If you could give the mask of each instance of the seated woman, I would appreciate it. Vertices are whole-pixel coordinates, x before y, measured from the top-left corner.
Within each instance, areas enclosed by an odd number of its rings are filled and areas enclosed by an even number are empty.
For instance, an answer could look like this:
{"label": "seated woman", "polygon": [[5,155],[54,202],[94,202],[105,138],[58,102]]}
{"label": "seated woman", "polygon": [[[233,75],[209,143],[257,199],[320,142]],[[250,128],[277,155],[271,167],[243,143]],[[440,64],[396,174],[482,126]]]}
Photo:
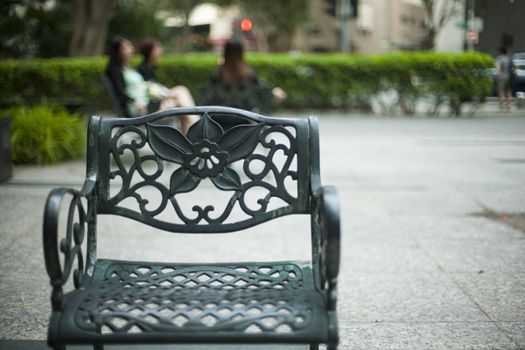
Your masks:
{"label": "seated woman", "polygon": [[[149,107],[152,97],[148,92],[148,86],[141,74],[129,66],[129,61],[134,52],[134,48],[131,42],[123,37],[117,36],[111,40],[109,48],[109,61],[106,70],[106,74],[111,82],[119,103],[126,117],[135,117],[140,116],[152,111]],[[169,91],[163,96],[158,96],[160,103],[159,110],[164,110],[175,107],[194,106],[194,103],[188,91],[183,100]],[[189,116],[185,116],[180,119],[182,133],[186,133],[190,126],[195,121],[193,117]]]}
{"label": "seated woman", "polygon": [[139,47],[139,51],[143,58],[142,62],[141,62],[137,68],[137,70],[143,77],[145,81],[157,81],[155,72],[156,68],[156,63],[158,59],[163,53],[163,48],[161,44],[157,39],[151,38],[147,38],[142,41]]}
{"label": "seated woman", "polygon": [[139,51],[143,57],[142,61],[139,65],[137,69],[147,83],[151,95],[158,96],[163,98],[168,96],[175,102],[177,106],[194,106],[194,100],[189,90],[185,86],[179,85],[169,89],[157,81],[155,70],[156,70],[156,62],[163,52],[162,44],[157,39],[151,38],[144,39],[139,48]]}
{"label": "seated woman", "polygon": [[225,45],[223,53],[223,62],[212,74],[212,82],[217,85],[228,86],[233,86],[233,85],[249,87],[251,85],[255,85],[259,82],[256,74],[253,69],[244,62],[244,50],[243,45],[239,42],[230,40]]}
{"label": "seated woman", "polygon": [[[286,94],[280,87],[272,88],[269,84],[258,78],[255,72],[244,60],[244,49],[241,42],[230,40],[225,44],[223,55],[223,62],[212,72],[211,79],[214,87],[207,99],[207,104],[215,104],[239,108],[256,112],[261,112],[270,107],[274,100],[279,101],[285,98]],[[230,120],[231,124],[236,123]]]}

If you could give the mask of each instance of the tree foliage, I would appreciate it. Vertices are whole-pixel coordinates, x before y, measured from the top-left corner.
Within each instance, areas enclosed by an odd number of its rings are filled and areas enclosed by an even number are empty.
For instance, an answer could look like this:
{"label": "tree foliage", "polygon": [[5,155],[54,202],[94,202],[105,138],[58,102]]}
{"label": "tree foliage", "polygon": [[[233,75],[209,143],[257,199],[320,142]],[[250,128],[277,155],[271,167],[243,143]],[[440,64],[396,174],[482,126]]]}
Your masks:
{"label": "tree foliage", "polygon": [[165,27],[163,21],[156,17],[156,13],[159,1],[154,1],[128,0],[119,4],[114,13],[109,23],[108,36],[110,38],[115,35],[121,35],[136,43],[147,37],[154,37],[163,42],[168,40],[170,35],[170,29]]}
{"label": "tree foliage", "polygon": [[293,34],[297,27],[306,21],[309,17],[308,6],[308,2],[300,0],[267,0],[263,1],[237,1],[242,13],[246,16],[252,19],[255,24],[259,40],[266,44],[263,50],[276,51],[285,51],[291,49],[291,39]]}
{"label": "tree foliage", "polygon": [[164,10],[180,17],[183,22],[182,29],[179,34],[181,38],[180,42],[182,51],[189,51],[193,48],[191,43],[192,29],[189,23],[190,15],[196,7],[205,3],[214,4],[221,7],[226,7],[230,6],[236,2],[236,0],[179,0],[175,1],[169,0],[158,0],[159,3],[158,8]]}
{"label": "tree foliage", "polygon": [[204,3],[213,3],[221,7],[236,6],[241,10],[242,15],[252,19],[259,50],[264,51],[285,51],[290,49],[293,31],[308,18],[307,2],[300,0],[267,0],[261,1],[223,0],[48,0],[0,0],[0,58],[16,58],[74,56],[96,56],[104,53],[108,37],[118,34],[125,36],[134,41],[138,41],[147,36],[154,36],[167,43],[174,33],[172,29],[165,27],[162,20],[157,17],[159,10],[177,15],[184,19],[184,24],[180,33],[183,43],[180,48],[185,51],[192,49],[190,41],[192,30],[188,22],[191,12],[198,6]]}
{"label": "tree foliage", "polygon": [[65,0],[57,1],[54,7],[46,7],[47,0],[12,0],[8,1],[0,1],[0,58],[24,58],[37,56],[44,57],[67,56],[68,44],[72,26],[71,15],[74,6],[71,0]]}
{"label": "tree foliage", "polygon": [[[221,7],[238,6],[243,16],[248,17],[252,20],[255,26],[254,31],[259,42],[259,49],[262,51],[282,51],[289,50],[291,45],[291,40],[293,33],[297,27],[308,19],[308,7],[307,2],[300,0],[266,0],[262,1],[242,0],[181,0],[175,1],[165,0],[161,0],[160,7],[178,14],[184,19],[183,34],[183,38],[189,39],[191,31],[188,21],[192,11],[198,6],[204,3],[212,3]],[[189,47],[189,42],[186,40],[186,47]]]}
{"label": "tree foliage", "polygon": [[432,50],[435,46],[435,41],[437,36],[443,27],[455,16],[459,13],[462,1],[460,0],[422,0],[425,18],[424,21],[424,25],[425,35],[421,43],[421,48],[425,50]]}

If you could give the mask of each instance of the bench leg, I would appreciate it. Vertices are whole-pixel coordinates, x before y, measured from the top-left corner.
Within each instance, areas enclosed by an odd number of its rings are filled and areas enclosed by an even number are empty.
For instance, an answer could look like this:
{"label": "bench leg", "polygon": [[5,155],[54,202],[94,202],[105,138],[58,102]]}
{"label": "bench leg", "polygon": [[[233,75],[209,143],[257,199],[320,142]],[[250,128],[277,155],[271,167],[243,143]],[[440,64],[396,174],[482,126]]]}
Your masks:
{"label": "bench leg", "polygon": [[312,350],[319,350],[319,344],[317,343],[313,343],[312,345],[311,343],[309,349]]}
{"label": "bench leg", "polygon": [[94,350],[104,350],[104,346],[101,344],[94,344],[93,347]]}
{"label": "bench leg", "polygon": [[336,344],[328,344],[327,346],[327,350],[337,350],[338,345]]}

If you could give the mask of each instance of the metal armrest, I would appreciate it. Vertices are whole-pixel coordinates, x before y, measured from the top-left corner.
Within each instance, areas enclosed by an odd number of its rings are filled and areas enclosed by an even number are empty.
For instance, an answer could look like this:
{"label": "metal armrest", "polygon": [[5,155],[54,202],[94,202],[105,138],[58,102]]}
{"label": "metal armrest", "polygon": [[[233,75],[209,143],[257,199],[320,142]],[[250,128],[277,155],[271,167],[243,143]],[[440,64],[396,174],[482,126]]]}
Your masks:
{"label": "metal armrest", "polygon": [[[87,223],[91,220],[90,215],[85,209],[81,199],[94,200],[95,182],[87,179],[81,191],[69,188],[56,188],[51,191],[47,198],[44,212],[43,229],[43,241],[45,262],[47,272],[50,278],[53,289],[51,298],[53,310],[59,310],[63,292],[63,287],[68,280],[76,259],[77,263],[77,267],[73,272],[73,280],[75,288],[79,288],[85,273],[91,266],[92,268],[94,253],[93,251],[93,256],[87,256],[87,265],[85,269],[84,262],[84,256],[82,253],[82,244],[84,241]],[[65,230],[65,237],[59,241],[59,234],[58,230],[61,205],[66,195],[70,195],[71,199],[69,203],[67,222]],[[59,254],[64,254],[64,259],[63,267],[61,266]],[[88,243],[88,252],[90,253],[91,248]]]}
{"label": "metal armrest", "polygon": [[328,299],[328,310],[335,310],[337,301],[337,280],[339,271],[340,259],[340,209],[339,198],[334,187],[328,186],[323,186],[314,196],[318,204],[316,207],[320,236],[321,254],[323,262],[321,266],[323,278],[327,285]]}

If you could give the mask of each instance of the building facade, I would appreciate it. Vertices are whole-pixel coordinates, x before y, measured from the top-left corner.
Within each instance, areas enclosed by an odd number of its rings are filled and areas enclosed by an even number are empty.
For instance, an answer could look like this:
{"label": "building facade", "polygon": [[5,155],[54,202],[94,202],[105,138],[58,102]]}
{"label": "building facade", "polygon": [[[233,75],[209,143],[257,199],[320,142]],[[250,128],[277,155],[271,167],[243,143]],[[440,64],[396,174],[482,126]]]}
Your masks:
{"label": "building facade", "polygon": [[[351,52],[356,53],[378,53],[399,50],[417,50],[423,37],[424,10],[419,0],[359,0],[359,8],[357,17],[351,20],[345,29],[350,42]],[[293,45],[297,50],[319,52],[334,52],[340,50],[340,24],[337,18],[326,13],[327,4],[326,0],[308,0],[310,8],[310,21],[298,30],[294,38]]]}
{"label": "building facade", "polygon": [[525,0],[475,0],[475,15],[480,18],[483,24],[483,28],[479,35],[479,43],[475,45],[475,49],[492,55],[496,55],[498,48],[504,46],[512,52],[525,52]]}

